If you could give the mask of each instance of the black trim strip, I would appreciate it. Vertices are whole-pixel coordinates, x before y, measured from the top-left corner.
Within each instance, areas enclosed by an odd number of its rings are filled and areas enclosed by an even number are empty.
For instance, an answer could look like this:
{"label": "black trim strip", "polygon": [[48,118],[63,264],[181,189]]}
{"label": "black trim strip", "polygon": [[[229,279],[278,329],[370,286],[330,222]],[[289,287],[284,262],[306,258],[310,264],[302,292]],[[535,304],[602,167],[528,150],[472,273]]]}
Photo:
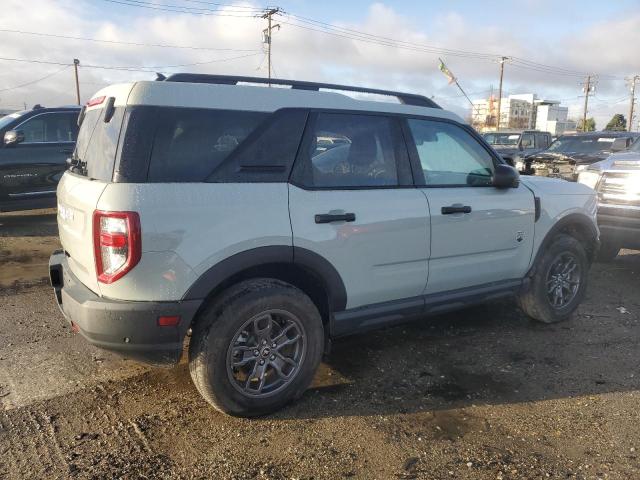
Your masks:
{"label": "black trim strip", "polygon": [[524,283],[522,279],[508,280],[455,290],[365,306],[334,313],[331,326],[331,335],[337,337],[381,327],[403,323],[420,316],[441,313],[512,295],[518,292]]}

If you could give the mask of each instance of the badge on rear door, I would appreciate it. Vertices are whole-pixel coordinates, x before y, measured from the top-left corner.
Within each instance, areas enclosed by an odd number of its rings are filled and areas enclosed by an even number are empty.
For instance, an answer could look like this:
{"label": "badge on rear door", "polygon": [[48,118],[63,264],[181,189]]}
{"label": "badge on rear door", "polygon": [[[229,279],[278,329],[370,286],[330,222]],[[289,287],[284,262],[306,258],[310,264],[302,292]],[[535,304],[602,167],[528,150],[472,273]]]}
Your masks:
{"label": "badge on rear door", "polygon": [[524,237],[524,232],[522,231],[518,231],[516,234],[516,241],[520,243],[521,242],[523,241]]}

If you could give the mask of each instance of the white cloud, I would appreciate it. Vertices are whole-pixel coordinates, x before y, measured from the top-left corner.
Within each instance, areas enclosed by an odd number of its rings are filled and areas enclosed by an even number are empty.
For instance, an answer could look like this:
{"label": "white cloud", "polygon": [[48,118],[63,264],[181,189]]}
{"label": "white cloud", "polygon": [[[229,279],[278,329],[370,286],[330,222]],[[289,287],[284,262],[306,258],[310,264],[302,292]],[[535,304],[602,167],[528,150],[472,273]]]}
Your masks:
{"label": "white cloud", "polygon": [[[249,50],[257,52],[212,51],[142,47],[49,38],[0,32],[3,57],[71,62],[74,57],[81,60],[80,76],[83,101],[104,83],[154,77],[148,73],[93,69],[87,65],[133,66],[138,68],[210,61],[253,53],[257,55],[230,61],[165,70],[264,76],[266,64],[261,53],[261,32],[265,25],[262,19],[190,15],[121,7],[127,16],[104,19],[110,4],[67,0],[4,0],[0,28],[52,33],[130,42],[190,45]],[[419,20],[401,15],[388,4],[372,3],[360,23],[343,23],[338,26],[418,44],[436,45],[446,48],[512,55],[573,70],[602,72],[619,76],[640,71],[640,59],[637,55],[637,46],[640,42],[640,13],[622,19],[605,20],[578,35],[554,31],[553,36],[528,38],[526,25],[517,33],[498,24],[479,25],[451,4],[450,10],[437,13],[429,32],[425,31]],[[437,54],[399,49],[341,38],[288,25],[282,18],[282,28],[273,37],[273,65],[278,77],[326,81],[414,91],[434,96],[445,106],[465,114],[466,102],[437,69]],[[543,97],[564,99],[577,114],[581,111],[579,78],[519,68],[508,63],[505,68],[505,90],[513,93],[536,92]],[[73,103],[75,99],[72,69],[68,69],[52,78],[28,87],[0,92],[0,107],[39,103],[50,105]],[[480,92],[498,85],[498,63],[450,55],[443,57],[469,93]],[[628,103],[608,104],[597,99],[619,100],[629,93],[621,80],[602,77],[599,82],[593,113],[601,127],[613,113],[627,111]],[[0,90],[37,79],[60,68],[56,66],[1,61]]]}

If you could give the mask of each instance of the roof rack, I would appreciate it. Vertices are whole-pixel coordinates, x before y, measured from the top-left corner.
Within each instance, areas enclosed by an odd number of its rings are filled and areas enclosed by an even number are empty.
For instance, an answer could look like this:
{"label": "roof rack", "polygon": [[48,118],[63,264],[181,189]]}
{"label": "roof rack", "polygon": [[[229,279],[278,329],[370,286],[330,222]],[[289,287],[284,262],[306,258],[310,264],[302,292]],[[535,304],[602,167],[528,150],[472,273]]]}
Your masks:
{"label": "roof rack", "polygon": [[182,73],[177,73],[164,78],[158,77],[158,81],[201,83],[235,85],[242,82],[251,83],[281,85],[289,86],[293,89],[316,91],[323,89],[374,94],[395,97],[403,104],[408,105],[435,108],[442,108],[436,103],[427,97],[415,94],[369,88],[303,81],[279,79],[270,79],[258,77],[217,75]]}

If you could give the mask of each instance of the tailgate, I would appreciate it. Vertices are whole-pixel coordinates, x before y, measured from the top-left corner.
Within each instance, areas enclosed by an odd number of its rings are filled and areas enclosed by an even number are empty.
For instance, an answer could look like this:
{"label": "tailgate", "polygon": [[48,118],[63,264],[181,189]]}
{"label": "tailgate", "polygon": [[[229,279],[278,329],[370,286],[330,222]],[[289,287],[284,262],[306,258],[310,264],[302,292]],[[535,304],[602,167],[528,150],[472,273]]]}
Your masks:
{"label": "tailgate", "polygon": [[107,183],[95,180],[91,180],[86,177],[66,172],[59,183],[57,191],[58,207],[58,214],[57,219],[61,244],[68,257],[69,268],[82,283],[97,294],[100,294],[95,268],[92,232],[92,216],[98,201],[107,184]]}

